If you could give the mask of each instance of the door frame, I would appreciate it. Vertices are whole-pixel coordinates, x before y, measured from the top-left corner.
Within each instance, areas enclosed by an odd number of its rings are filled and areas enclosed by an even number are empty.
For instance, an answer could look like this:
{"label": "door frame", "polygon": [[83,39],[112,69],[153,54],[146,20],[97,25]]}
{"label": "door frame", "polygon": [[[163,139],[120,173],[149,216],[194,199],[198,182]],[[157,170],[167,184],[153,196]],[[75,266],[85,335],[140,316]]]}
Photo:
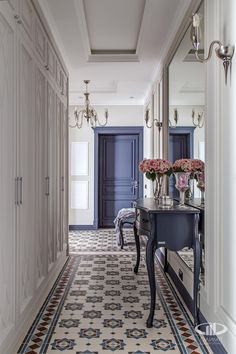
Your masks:
{"label": "door frame", "polygon": [[[94,228],[98,230],[98,221],[99,187],[99,149],[99,145],[100,135],[116,135],[125,134],[129,135],[131,134],[135,134],[139,136],[139,156],[141,161],[143,158],[143,126],[114,126],[112,127],[97,127],[93,129],[94,131]],[[139,174],[139,183],[140,189],[143,193],[143,179],[141,174]]]}

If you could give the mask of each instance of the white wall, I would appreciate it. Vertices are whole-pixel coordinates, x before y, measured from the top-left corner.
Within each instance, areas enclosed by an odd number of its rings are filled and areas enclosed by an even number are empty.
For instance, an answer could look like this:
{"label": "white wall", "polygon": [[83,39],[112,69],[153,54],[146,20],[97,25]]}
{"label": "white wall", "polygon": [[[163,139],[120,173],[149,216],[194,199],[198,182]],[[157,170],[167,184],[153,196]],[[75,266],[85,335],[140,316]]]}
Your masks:
{"label": "white wall", "polygon": [[[83,210],[81,209],[71,209],[71,198],[69,198],[69,225],[93,225],[94,219],[94,178],[98,178],[94,174],[94,132],[91,127],[87,127],[87,123],[85,121],[82,129],[72,128],[69,129],[69,156],[71,156],[71,142],[89,142],[89,171],[88,176],[71,176],[71,158],[69,162],[69,178],[70,182],[69,191],[69,196],[71,196],[71,181],[88,181],[89,186],[88,191],[89,204],[88,209]],[[95,108],[98,113],[99,118],[103,123],[104,109],[108,107],[109,113],[109,117],[107,126],[143,126],[143,106],[133,106],[111,106],[107,107],[103,106],[96,106]],[[73,122],[73,116],[74,106],[69,106],[69,115]]]}
{"label": "white wall", "polygon": [[[206,112],[207,116],[206,127],[206,224],[206,289],[202,290],[201,307],[208,321],[216,321],[228,326],[228,332],[220,337],[228,353],[235,353],[236,347],[236,279],[235,275],[236,263],[236,239],[235,235],[236,225],[236,209],[235,205],[236,195],[236,96],[236,66],[235,55],[233,59],[231,85],[225,86],[222,62],[214,56],[207,66],[207,81]],[[236,24],[235,20],[236,8],[236,0],[206,0],[205,22],[206,26],[207,42],[208,46],[210,41],[220,39],[226,44],[236,45]]]}

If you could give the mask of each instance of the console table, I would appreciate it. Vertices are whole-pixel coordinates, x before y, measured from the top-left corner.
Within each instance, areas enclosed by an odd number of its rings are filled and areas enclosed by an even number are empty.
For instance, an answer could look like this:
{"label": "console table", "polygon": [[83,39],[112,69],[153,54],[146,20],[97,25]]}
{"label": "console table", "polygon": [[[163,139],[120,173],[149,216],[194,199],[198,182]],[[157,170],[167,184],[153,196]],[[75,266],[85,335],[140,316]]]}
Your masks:
{"label": "console table", "polygon": [[172,251],[178,251],[185,247],[191,247],[194,251],[194,323],[199,324],[198,313],[197,300],[199,288],[200,263],[201,253],[198,229],[200,211],[196,208],[188,206],[180,207],[178,203],[175,200],[173,207],[166,209],[161,208],[155,199],[151,198],[146,198],[144,199],[140,199],[135,202],[135,213],[134,232],[137,254],[137,259],[134,271],[136,274],[138,271],[140,260],[140,244],[139,235],[146,235],[148,238],[146,249],[146,262],[150,287],[151,303],[149,316],[146,323],[148,328],[152,327],[156,301],[156,290],[154,266],[154,259],[156,248],[163,247]]}

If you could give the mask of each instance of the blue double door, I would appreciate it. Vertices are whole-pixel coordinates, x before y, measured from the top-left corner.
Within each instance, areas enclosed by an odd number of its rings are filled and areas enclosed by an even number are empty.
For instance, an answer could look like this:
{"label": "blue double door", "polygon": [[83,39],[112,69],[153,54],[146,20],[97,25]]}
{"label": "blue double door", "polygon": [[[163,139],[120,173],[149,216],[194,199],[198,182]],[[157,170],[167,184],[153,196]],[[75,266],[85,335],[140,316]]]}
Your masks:
{"label": "blue double door", "polygon": [[142,185],[142,176],[138,168],[139,161],[142,159],[142,140],[139,133],[133,133],[126,134],[124,133],[104,134],[99,136],[99,181],[98,186],[99,190],[98,197],[98,227],[115,227],[113,222],[118,212],[122,208],[128,208],[133,207],[133,203],[137,198],[142,197],[143,186]]}

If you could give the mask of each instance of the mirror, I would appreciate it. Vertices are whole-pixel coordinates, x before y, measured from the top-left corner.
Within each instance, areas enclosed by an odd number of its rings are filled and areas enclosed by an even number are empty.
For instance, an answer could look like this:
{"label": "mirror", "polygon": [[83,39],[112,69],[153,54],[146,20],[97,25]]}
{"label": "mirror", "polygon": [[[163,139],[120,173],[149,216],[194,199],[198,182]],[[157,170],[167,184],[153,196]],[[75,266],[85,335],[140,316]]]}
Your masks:
{"label": "mirror", "polygon": [[[172,162],[184,158],[205,160],[205,89],[205,66],[195,60],[195,55],[190,38],[190,27],[189,27],[171,61],[168,72],[169,104],[169,124],[168,135],[169,139],[168,152],[168,159]],[[204,284],[204,207],[201,203],[200,196],[200,191],[195,180],[190,180],[190,189],[191,193],[188,193],[188,199],[186,203],[199,207],[203,215],[202,226],[200,226],[202,235],[203,256],[202,267],[202,281]],[[188,266],[193,269],[193,254],[192,250],[185,250],[178,253]],[[175,179],[173,175],[169,182],[169,195],[175,198],[179,198],[179,192],[175,187]],[[202,34],[204,33],[203,4],[198,12],[202,18],[201,21],[201,27]],[[203,54],[204,50],[202,46],[199,51]]]}

